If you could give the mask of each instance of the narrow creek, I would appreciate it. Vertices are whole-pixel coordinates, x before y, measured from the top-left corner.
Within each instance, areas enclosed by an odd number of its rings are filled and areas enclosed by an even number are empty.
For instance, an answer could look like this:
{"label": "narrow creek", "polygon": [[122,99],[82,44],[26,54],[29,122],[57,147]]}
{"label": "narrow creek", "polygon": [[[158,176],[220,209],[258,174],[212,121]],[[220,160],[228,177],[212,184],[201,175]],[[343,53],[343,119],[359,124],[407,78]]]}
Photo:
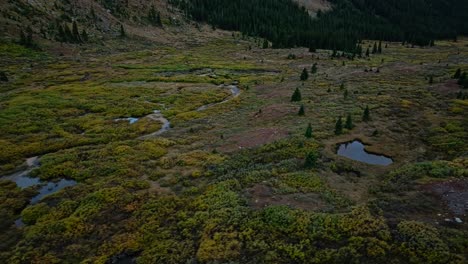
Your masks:
{"label": "narrow creek", "polygon": [[[159,130],[149,134],[141,136],[137,139],[146,139],[158,136],[170,130],[171,126],[170,121],[164,117],[160,110],[154,110],[153,113],[145,116],[142,118],[148,118],[154,121],[161,122],[163,126]],[[218,105],[223,104],[239,96],[241,92],[240,88],[234,84],[227,85],[223,84],[219,86],[222,88],[228,88],[231,94],[222,101],[220,102],[203,105],[196,109],[197,112],[203,111],[211,107]],[[131,124],[135,123],[141,118],[131,117],[127,117],[123,118],[117,118],[113,120],[117,122],[122,121],[127,121]]]}
{"label": "narrow creek", "polygon": [[380,165],[387,166],[393,163],[392,159],[388,157],[383,155],[373,154],[366,151],[363,143],[357,139],[353,141],[340,144],[337,150],[337,154],[344,157],[369,164],[376,165]]}
{"label": "narrow creek", "polygon": [[[0,180],[9,180],[15,182],[18,187],[22,189],[40,185],[41,186],[38,190],[38,194],[34,196],[30,199],[30,205],[33,205],[39,202],[45,197],[49,195],[57,192],[67,187],[76,185],[78,183],[73,180],[63,178],[58,181],[42,181],[36,177],[30,177],[30,172],[40,166],[39,157],[35,157],[31,157],[26,160],[27,169],[15,173],[7,176],[1,177]],[[24,226],[21,217],[15,221],[15,225],[18,227]]]}

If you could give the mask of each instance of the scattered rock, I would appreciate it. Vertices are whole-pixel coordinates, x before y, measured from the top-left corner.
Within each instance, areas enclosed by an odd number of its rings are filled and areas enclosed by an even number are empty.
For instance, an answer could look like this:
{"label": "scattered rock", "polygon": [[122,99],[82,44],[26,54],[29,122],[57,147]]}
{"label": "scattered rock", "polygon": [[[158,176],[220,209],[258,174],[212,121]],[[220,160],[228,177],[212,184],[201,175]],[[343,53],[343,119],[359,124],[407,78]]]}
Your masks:
{"label": "scattered rock", "polygon": [[455,222],[460,223],[464,222],[460,219],[461,218],[456,217],[454,218]]}

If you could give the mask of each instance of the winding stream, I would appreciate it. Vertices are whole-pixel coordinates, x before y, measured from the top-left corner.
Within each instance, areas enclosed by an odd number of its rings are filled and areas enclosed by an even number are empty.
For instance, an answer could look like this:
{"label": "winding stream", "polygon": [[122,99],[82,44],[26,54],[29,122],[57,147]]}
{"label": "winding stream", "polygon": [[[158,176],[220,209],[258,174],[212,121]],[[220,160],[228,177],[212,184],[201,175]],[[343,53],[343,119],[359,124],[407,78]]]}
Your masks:
{"label": "winding stream", "polygon": [[[154,110],[153,113],[146,116],[145,117],[150,119],[154,121],[161,122],[163,126],[159,130],[149,134],[141,136],[137,139],[146,139],[158,136],[170,130],[171,126],[170,121],[166,118],[163,115],[160,110]],[[222,101],[220,102],[203,105],[196,109],[197,112],[203,111],[211,107],[218,105],[223,104],[239,96],[241,92],[238,86],[233,84],[229,85],[224,85],[224,84],[219,87],[224,88],[228,88],[231,94]],[[141,118],[130,117],[125,118],[118,118],[113,121],[127,121],[131,124],[135,123]]]}
{"label": "winding stream", "polygon": [[225,87],[230,89],[231,95],[226,98],[222,101],[217,103],[213,103],[204,105],[196,109],[196,111],[203,111],[210,107],[218,105],[223,104],[239,96],[240,94],[240,90],[238,86],[234,85],[221,85],[221,87]]}

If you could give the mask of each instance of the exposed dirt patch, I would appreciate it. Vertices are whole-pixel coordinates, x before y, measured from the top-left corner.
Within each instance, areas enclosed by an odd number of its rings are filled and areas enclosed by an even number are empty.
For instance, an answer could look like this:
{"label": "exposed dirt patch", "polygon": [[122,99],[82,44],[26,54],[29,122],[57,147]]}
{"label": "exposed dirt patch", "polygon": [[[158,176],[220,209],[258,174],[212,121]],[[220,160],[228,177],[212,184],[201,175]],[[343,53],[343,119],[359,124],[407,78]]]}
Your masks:
{"label": "exposed dirt patch", "polygon": [[330,10],[332,6],[331,5],[328,1],[322,0],[295,0],[300,6],[304,6],[309,12],[310,13],[315,13],[319,10],[324,11]]}
{"label": "exposed dirt patch", "polygon": [[290,87],[292,88],[285,87],[286,85],[285,83],[283,86],[261,85],[255,87],[257,95],[257,96],[261,99],[269,100],[279,98],[290,98],[294,91],[294,88]]}
{"label": "exposed dirt patch", "polygon": [[290,134],[286,130],[278,128],[261,128],[255,130],[243,132],[243,133],[235,135],[229,138],[227,144],[220,149],[223,151],[233,151],[238,149],[249,148],[255,147],[281,139],[286,137]]}
{"label": "exposed dirt patch", "polygon": [[274,190],[270,187],[263,184],[257,184],[252,187],[246,190],[246,195],[249,199],[249,205],[256,209],[260,209],[272,205],[286,205],[295,208],[314,211],[326,208],[326,203],[320,199],[319,194],[313,193],[299,193],[280,195],[282,194],[275,194]]}
{"label": "exposed dirt patch", "polygon": [[450,95],[454,95],[460,90],[460,86],[457,84],[457,80],[447,80],[447,81],[431,86],[430,89],[431,90],[437,93],[445,96]]}
{"label": "exposed dirt patch", "polygon": [[436,196],[445,203],[450,212],[459,217],[465,217],[468,210],[468,179],[462,179],[458,180],[451,180],[444,182],[439,182],[427,184],[422,186],[422,189]]}
{"label": "exposed dirt patch", "polygon": [[256,120],[267,121],[274,121],[288,116],[292,114],[293,113],[297,112],[297,107],[290,104],[272,104],[274,105],[269,105],[260,109],[259,111],[254,113],[252,116],[251,120],[256,121]]}

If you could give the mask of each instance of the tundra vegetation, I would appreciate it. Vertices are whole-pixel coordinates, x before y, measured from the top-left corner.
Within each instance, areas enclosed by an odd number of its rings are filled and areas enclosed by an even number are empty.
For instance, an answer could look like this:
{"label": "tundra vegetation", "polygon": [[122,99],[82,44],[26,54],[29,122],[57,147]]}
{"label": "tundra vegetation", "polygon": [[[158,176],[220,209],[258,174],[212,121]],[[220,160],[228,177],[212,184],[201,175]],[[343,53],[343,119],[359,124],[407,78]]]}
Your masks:
{"label": "tundra vegetation", "polygon": [[[24,43],[0,41],[0,176],[25,169],[24,159],[39,156],[40,165],[29,174],[44,180],[74,179],[77,184],[50,195],[33,205],[29,203],[40,187],[19,188],[12,180],[0,179],[0,263],[115,263],[121,259],[145,263],[465,263],[468,259],[468,230],[465,204],[468,191],[468,106],[466,84],[468,68],[468,39],[442,40],[423,48],[390,41],[362,40],[359,45],[368,49],[367,56],[351,58],[339,51],[306,48],[272,49],[261,39],[219,30],[211,37],[179,47],[143,43],[132,35],[131,29],[121,25],[107,47],[85,42],[79,23],[72,26],[71,35],[64,34],[63,45],[83,45],[85,51],[57,56],[35,47],[25,34]],[[336,145],[356,139],[365,142],[367,151],[391,156],[395,163],[389,166],[374,166],[336,156]],[[170,122],[170,130],[157,136],[143,137],[161,129],[163,124],[151,117],[155,110]],[[161,14],[151,8],[145,21],[161,28]],[[230,86],[238,87],[241,94],[235,95]],[[121,118],[139,118],[133,124]],[[14,225],[20,217],[25,226]]]}

